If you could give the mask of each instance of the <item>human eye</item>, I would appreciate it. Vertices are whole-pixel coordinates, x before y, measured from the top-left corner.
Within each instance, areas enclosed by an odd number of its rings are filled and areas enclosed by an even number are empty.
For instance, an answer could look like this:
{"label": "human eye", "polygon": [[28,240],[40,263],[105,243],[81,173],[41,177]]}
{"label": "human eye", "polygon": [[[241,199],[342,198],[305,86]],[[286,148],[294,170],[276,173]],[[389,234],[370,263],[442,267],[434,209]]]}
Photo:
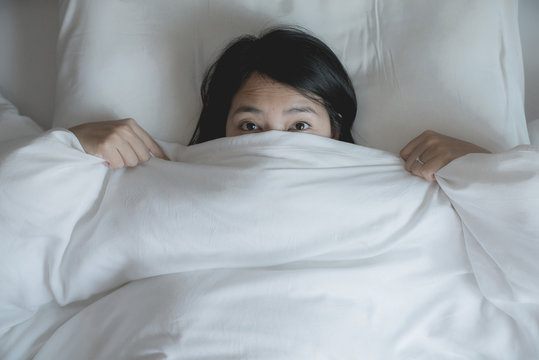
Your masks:
{"label": "human eye", "polygon": [[241,123],[239,127],[242,131],[247,131],[247,132],[260,130],[259,129],[259,127],[254,122],[248,121],[244,121],[246,122]]}
{"label": "human eye", "polygon": [[299,122],[294,123],[290,129],[292,131],[304,131],[312,127],[311,126],[311,125],[306,122],[302,121],[297,121]]}

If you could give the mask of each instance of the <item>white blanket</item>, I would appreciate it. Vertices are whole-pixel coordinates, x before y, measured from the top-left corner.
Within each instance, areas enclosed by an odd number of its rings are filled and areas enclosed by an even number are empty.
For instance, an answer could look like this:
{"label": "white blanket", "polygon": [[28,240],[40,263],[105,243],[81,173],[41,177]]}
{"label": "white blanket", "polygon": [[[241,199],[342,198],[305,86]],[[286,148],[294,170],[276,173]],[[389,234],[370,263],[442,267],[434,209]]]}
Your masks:
{"label": "white blanket", "polygon": [[437,172],[437,182],[429,183],[404,171],[402,161],[393,154],[310,135],[273,132],[217,140],[168,153],[177,163],[156,159],[132,169],[109,171],[100,159],[85,154],[73,134],[57,129],[25,144],[14,142],[0,144],[0,358],[11,359],[161,359],[532,359],[539,353],[539,151],[530,146],[495,155],[466,155]]}

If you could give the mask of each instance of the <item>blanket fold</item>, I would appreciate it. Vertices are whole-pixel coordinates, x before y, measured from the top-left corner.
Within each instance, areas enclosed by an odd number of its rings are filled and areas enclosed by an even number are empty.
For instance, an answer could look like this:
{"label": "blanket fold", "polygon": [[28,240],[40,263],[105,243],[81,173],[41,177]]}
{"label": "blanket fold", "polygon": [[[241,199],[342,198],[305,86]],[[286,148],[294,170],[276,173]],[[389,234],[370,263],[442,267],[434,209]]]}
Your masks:
{"label": "blanket fold", "polygon": [[[270,317],[286,327],[281,336],[303,336],[302,328],[282,317],[305,306],[323,316],[344,306],[351,318],[327,317],[333,326],[358,333],[364,316],[381,328],[348,348],[338,350],[344,360],[360,353],[366,356],[392,344],[380,354],[405,356],[422,347],[426,358],[444,353],[446,348],[470,356],[466,336],[483,336],[482,354],[494,354],[488,344],[500,343],[500,338],[520,342],[522,350],[507,358],[539,350],[532,340],[538,333],[538,225],[534,220],[539,212],[538,151],[530,146],[495,155],[466,155],[437,173],[437,182],[429,183],[406,172],[397,155],[311,135],[276,132],[221,139],[185,148],[177,147],[178,154],[170,154],[177,162],[154,159],[135,168],[112,171],[103,166],[101,159],[86,155],[71,132],[54,129],[26,145],[0,152],[0,226],[4,234],[0,243],[0,318],[3,332],[31,317],[36,311],[51,302],[63,306],[90,299],[94,302],[64,326],[64,333],[73,326],[83,334],[101,306],[124,303],[142,286],[156,286],[172,276],[177,284],[191,283],[185,291],[209,306],[223,305],[224,311],[201,316],[203,310],[182,298],[160,306],[180,315],[184,340],[198,349],[196,336],[209,330],[188,319],[199,316],[216,325],[227,312],[253,320],[233,325],[237,334],[254,331],[242,346],[255,354],[262,349],[256,331]],[[240,307],[241,300],[230,302],[233,288],[246,296],[274,298],[276,311],[261,311],[251,304]],[[324,288],[327,280],[339,286],[321,294],[325,305],[303,291],[306,278]],[[44,359],[65,345],[66,336],[58,330],[39,354]],[[431,348],[408,337],[410,330],[439,340],[443,345]],[[336,351],[337,342],[325,338],[326,330],[317,328],[322,353]],[[283,302],[275,295],[292,288],[308,300]],[[98,355],[87,335],[88,358],[113,356],[114,345]],[[110,335],[151,329],[142,324],[132,329],[110,324]],[[419,314],[420,309],[433,309],[416,321],[393,313],[392,307],[407,314]],[[452,309],[453,321],[443,332],[437,327],[447,310]],[[258,277],[273,285],[274,295],[254,285]],[[281,338],[274,343],[294,353],[294,345]],[[499,332],[485,331],[480,324],[486,318]],[[163,328],[170,334],[171,318],[159,316]],[[323,275],[322,269],[341,273],[340,281]],[[213,340],[229,343],[234,332]],[[226,349],[233,358],[238,349]],[[374,335],[386,341],[371,342]],[[182,342],[181,353],[190,346]],[[485,313],[485,300],[492,304]],[[276,278],[280,272],[289,278]],[[370,342],[372,347],[357,348]],[[399,306],[387,302],[388,296]],[[127,351],[124,358],[135,357]]]}

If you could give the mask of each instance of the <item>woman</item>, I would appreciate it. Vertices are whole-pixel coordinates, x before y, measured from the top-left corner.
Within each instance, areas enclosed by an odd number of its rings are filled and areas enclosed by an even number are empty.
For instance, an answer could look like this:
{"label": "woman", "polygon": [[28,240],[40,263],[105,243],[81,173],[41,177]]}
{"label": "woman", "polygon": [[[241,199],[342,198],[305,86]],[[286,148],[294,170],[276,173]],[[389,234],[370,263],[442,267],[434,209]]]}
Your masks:
{"label": "woman", "polygon": [[[233,41],[206,73],[201,89],[203,106],[197,126],[190,143],[195,144],[227,136],[234,136],[271,130],[303,132],[353,143],[351,128],[357,112],[357,103],[352,83],[343,66],[328,46],[318,39],[296,28],[285,27],[271,29],[259,37],[245,36]],[[83,124],[69,129],[76,135],[86,152],[104,158],[108,166],[115,169],[139,164],[150,159],[151,154],[166,160],[165,155],[155,141],[132,119]],[[488,151],[475,145],[427,130],[403,148],[400,155],[406,161],[405,168],[413,174],[433,182],[435,172],[453,160],[468,153]]]}

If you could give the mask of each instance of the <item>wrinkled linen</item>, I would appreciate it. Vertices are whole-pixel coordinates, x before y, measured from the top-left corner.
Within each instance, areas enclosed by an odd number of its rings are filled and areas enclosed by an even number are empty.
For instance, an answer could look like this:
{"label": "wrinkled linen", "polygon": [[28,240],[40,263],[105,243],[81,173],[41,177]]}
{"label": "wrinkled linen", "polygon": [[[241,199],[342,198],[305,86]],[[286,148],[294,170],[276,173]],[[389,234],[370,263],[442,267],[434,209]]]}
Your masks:
{"label": "wrinkled linen", "polygon": [[532,359],[539,353],[539,152],[528,145],[497,155],[471,154],[456,160],[438,172],[436,182],[430,183],[407,173],[397,155],[312,135],[275,132],[222,139],[168,152],[177,162],[154,159],[135,168],[110,171],[101,159],[85,154],[73,134],[57,129],[25,144],[13,142],[0,145],[0,354],[2,358],[69,359],[412,359]]}

